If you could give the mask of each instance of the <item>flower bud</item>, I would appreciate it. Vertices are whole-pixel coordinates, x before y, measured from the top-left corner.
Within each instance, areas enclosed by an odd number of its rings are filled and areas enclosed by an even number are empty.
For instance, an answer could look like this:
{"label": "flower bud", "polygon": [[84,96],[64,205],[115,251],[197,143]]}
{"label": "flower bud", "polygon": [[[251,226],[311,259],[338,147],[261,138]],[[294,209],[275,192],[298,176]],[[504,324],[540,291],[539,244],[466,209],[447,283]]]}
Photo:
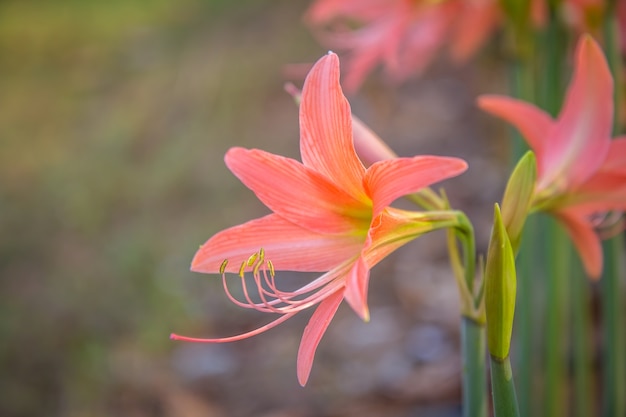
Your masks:
{"label": "flower bud", "polygon": [[525,222],[530,210],[536,181],[536,160],[533,153],[529,151],[521,158],[510,177],[506,187],[502,203],[502,214],[503,222],[512,245],[513,253],[516,253],[519,247],[522,232]]}
{"label": "flower bud", "polygon": [[494,223],[487,256],[487,262],[485,270],[485,307],[486,311],[488,348],[491,356],[499,360],[505,359],[509,354],[515,307],[516,289],[516,275],[514,254],[500,212],[499,207],[496,203],[494,211]]}

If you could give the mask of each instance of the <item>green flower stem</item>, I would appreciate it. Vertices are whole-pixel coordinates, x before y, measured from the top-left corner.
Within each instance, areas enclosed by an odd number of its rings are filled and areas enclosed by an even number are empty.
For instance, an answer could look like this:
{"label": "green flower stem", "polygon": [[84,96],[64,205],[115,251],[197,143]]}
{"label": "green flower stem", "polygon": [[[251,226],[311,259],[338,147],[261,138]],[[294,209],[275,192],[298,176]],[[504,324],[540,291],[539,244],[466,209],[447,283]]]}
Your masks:
{"label": "green flower stem", "polygon": [[582,265],[577,265],[572,272],[570,279],[571,285],[572,307],[572,325],[574,383],[573,390],[575,402],[574,413],[575,417],[585,417],[597,415],[593,410],[593,360],[591,343],[593,339],[591,325],[591,301],[589,291],[589,280],[582,271]]}
{"label": "green flower stem", "polygon": [[[474,287],[475,261],[476,257],[474,232],[472,224],[463,213],[459,212],[457,227],[448,230],[448,244],[450,260],[459,290],[461,301],[462,320],[461,325],[462,376],[463,417],[487,417],[487,391],[485,354],[486,346],[486,333],[482,290],[475,295]],[[462,261],[457,240],[463,252]]]}
{"label": "green flower stem", "polygon": [[609,417],[626,415],[626,359],[625,322],[626,312],[624,306],[624,288],[623,284],[624,272],[624,243],[621,235],[609,241],[603,243],[605,256],[604,273],[602,280],[602,312],[604,320],[603,355],[603,416]]}
{"label": "green flower stem", "polygon": [[537,307],[535,286],[540,276],[538,270],[541,262],[537,262],[537,257],[533,255],[539,252],[535,243],[539,241],[538,216],[531,216],[526,223],[519,251],[517,266],[517,272],[518,278],[517,282],[516,323],[515,330],[517,336],[514,340],[516,348],[516,363],[519,403],[521,415],[528,416],[537,415],[536,402],[537,397],[534,392],[533,376],[538,368],[534,346],[534,335],[536,331]]}
{"label": "green flower stem", "polygon": [[[603,416],[608,417],[626,415],[626,353],[626,315],[624,291],[624,280],[626,276],[626,268],[624,264],[624,243],[623,236],[618,236],[603,244],[605,261],[601,287],[602,299],[602,314],[604,323],[603,330],[604,334],[603,341],[604,348],[603,355],[604,360],[603,381]],[[603,26],[605,45],[609,65],[615,81],[614,100],[615,105],[614,132],[615,136],[620,133],[619,118],[621,101],[620,96],[623,86],[621,77],[622,71],[618,41],[618,30],[615,9],[617,0],[608,0],[606,6],[606,11]]]}
{"label": "green flower stem", "polygon": [[[448,251],[451,265],[453,270],[453,274],[457,283],[461,300],[461,314],[474,320],[479,323],[485,323],[481,287],[478,291],[477,296],[474,286],[475,265],[476,255],[474,231],[472,224],[463,212],[458,211],[455,226],[447,230]],[[463,251],[463,258],[459,253],[458,241]],[[448,204],[444,196],[446,207]]]}
{"label": "green flower stem", "polygon": [[502,360],[500,360],[490,355],[490,361],[491,377],[494,411],[494,417],[520,417],[520,414],[517,400],[510,359],[508,356]]}
{"label": "green flower stem", "polygon": [[478,322],[471,318],[463,315],[461,325],[461,342],[463,369],[462,375],[463,391],[462,395],[463,399],[463,417],[487,417],[487,399],[486,360],[485,356],[486,346],[486,331],[484,322]]}
{"label": "green flower stem", "polygon": [[[549,255],[546,260],[547,271],[546,288],[547,297],[546,330],[547,335],[545,357],[546,381],[544,402],[545,410],[544,417],[554,417],[566,415],[567,398],[566,393],[569,382],[567,373],[568,345],[569,336],[567,332],[569,311],[568,298],[568,282],[570,269],[571,255],[569,240],[556,222],[550,220],[545,237],[548,242]],[[563,63],[567,62],[564,55],[567,49],[565,32],[558,22],[555,3],[550,1],[549,8],[550,16],[545,35],[543,57],[545,67],[541,101],[541,107],[553,116],[556,116],[561,106],[564,82],[569,77],[564,77]]]}
{"label": "green flower stem", "polygon": [[549,266],[547,285],[547,314],[546,333],[547,337],[546,344],[546,358],[545,417],[554,417],[567,415],[567,410],[563,410],[567,403],[566,390],[569,384],[567,372],[568,346],[569,335],[567,331],[568,315],[569,308],[568,299],[570,272],[570,244],[568,238],[556,222],[550,221],[548,232],[548,242],[550,254],[549,258]]}

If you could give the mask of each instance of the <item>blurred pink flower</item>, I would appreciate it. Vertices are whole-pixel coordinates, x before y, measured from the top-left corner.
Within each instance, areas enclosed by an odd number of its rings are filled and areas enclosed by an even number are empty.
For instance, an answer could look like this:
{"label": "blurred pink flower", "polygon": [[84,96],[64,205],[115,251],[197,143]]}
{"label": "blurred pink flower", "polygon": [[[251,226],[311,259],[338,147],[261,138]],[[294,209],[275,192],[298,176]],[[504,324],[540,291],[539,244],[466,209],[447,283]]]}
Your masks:
{"label": "blurred pink flower", "polygon": [[312,27],[322,43],[332,49],[347,52],[345,87],[347,91],[356,91],[365,78],[378,64],[382,64],[387,74],[393,81],[400,82],[423,71],[439,50],[448,44],[452,59],[457,62],[464,61],[478,49],[499,23],[500,15],[497,0],[317,0],[305,14],[305,21]]}
{"label": "blurred pink flower", "polygon": [[549,211],[564,225],[579,252],[588,276],[598,279],[602,270],[602,255],[600,239],[593,229],[598,215],[613,210],[626,210],[626,136],[611,140],[613,113],[613,80],[603,53],[598,44],[589,35],[583,35],[577,47],[574,73],[561,111],[556,120],[540,109],[526,102],[500,96],[481,96],[477,102],[482,109],[506,120],[518,128],[536,155],[538,174],[533,205],[535,209]]}
{"label": "blurred pink flower", "polygon": [[[316,348],[340,303],[345,299],[361,318],[368,320],[367,292],[370,269],[392,251],[418,236],[451,219],[441,219],[441,212],[409,212],[388,207],[395,199],[461,173],[468,167],[462,159],[430,156],[391,159],[375,163],[366,169],[356,155],[353,142],[351,110],[339,84],[339,59],[331,52],[316,63],[305,81],[300,104],[300,143],[302,162],[254,149],[231,148],[224,158],[228,167],[273,213],[217,233],[198,250],[192,262],[192,270],[205,273],[221,273],[227,294],[238,305],[264,312],[281,314],[278,319],[256,330],[233,337],[218,339],[196,339],[172,335],[173,339],[216,343],[240,340],[263,332],[281,323],[301,311],[318,305],[304,331],[298,354],[298,379],[303,386],[308,379]],[[275,280],[275,270],[327,272],[298,290],[289,292],[278,289]],[[240,273],[246,302],[234,300],[227,288],[226,272]],[[246,270],[251,271],[260,301],[252,302],[243,277]]]}

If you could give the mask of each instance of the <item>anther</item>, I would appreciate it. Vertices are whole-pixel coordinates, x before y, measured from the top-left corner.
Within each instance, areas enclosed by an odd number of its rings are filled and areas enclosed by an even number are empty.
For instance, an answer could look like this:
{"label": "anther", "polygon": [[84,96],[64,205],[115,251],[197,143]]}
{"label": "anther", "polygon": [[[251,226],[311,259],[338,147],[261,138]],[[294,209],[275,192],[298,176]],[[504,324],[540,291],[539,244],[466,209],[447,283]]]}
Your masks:
{"label": "anther", "polygon": [[222,263],[219,270],[222,275],[225,273],[225,270],[228,264],[228,259],[225,259]]}
{"label": "anther", "polygon": [[255,253],[251,255],[246,262],[247,266],[250,267],[254,264],[257,259],[257,257],[260,255],[257,253]]}
{"label": "anther", "polygon": [[275,272],[273,264],[270,259],[269,261],[268,259],[267,263],[271,276],[273,277],[275,276]]}

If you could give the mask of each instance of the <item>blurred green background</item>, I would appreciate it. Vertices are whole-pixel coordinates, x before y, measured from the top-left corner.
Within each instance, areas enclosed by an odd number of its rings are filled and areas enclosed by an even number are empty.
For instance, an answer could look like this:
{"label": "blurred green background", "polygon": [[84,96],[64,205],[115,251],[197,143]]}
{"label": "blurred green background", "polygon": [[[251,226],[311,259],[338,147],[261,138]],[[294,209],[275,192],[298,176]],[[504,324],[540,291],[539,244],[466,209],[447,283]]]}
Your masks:
{"label": "blurred green background", "polygon": [[280,148],[283,142],[297,150],[297,110],[282,90],[281,67],[290,60],[305,58],[314,44],[299,22],[304,2],[276,1],[98,1],[66,0],[1,2],[0,7],[0,266],[2,280],[0,324],[1,343],[0,416],[102,415],[132,415],[131,408],[146,409],[141,415],[165,415],[148,410],[162,407],[158,392],[136,393],[123,373],[146,372],[132,366],[142,366],[158,374],[158,364],[173,347],[167,336],[198,315],[210,313],[196,291],[208,291],[201,277],[186,271],[196,247],[222,226],[250,217],[252,197],[241,203],[237,196],[245,192],[221,162],[226,149],[234,144]]}
{"label": "blurred green background", "polygon": [[[366,343],[388,352],[378,382],[364,387],[359,362],[340,369],[338,363],[350,352],[333,355],[330,349],[319,352],[313,379],[305,390],[296,385],[295,368],[296,347],[307,317],[299,318],[263,337],[230,345],[210,346],[173,343],[167,338],[171,331],[194,336],[227,336],[259,325],[268,319],[237,310],[224,297],[219,278],[188,273],[190,259],[199,245],[221,228],[241,222],[267,210],[225,168],[222,156],[231,145],[258,147],[285,155],[298,156],[297,108],[283,89],[283,70],[286,63],[312,62],[324,53],[300,21],[308,0],[286,0],[151,0],[56,0],[0,2],[0,158],[0,416],[299,416],[382,415],[458,416],[458,361],[447,367],[440,388],[431,370],[421,388],[407,389],[407,377],[416,388],[421,382],[403,368],[427,365],[433,356],[412,354],[447,345],[447,364],[457,345],[454,285],[422,291],[415,302],[398,281],[389,293],[372,293],[373,305],[384,305],[368,328],[346,309],[351,331],[369,335]],[[420,117],[424,122],[422,148],[399,144],[400,152],[451,148],[450,154],[472,158],[451,142],[451,123],[467,119],[472,96],[445,71],[432,85],[411,87],[398,98],[372,86],[366,104],[355,104],[369,122],[397,126],[396,137],[414,140]],[[411,328],[419,302],[442,305],[437,290],[452,308],[444,315],[418,316],[428,328]],[[493,201],[499,190],[484,196],[484,186],[462,186],[460,199]],[[339,322],[337,331],[324,339],[346,351],[345,323]],[[400,120],[396,100],[422,96],[407,109],[411,116]],[[441,267],[426,267],[427,276],[449,275],[444,256],[435,256]],[[482,182],[500,184],[485,162],[478,173]],[[399,351],[388,350],[380,341],[401,341]],[[453,404],[442,411],[429,411],[433,403]],[[472,134],[467,126],[454,128],[466,138]],[[407,327],[390,334],[390,323]],[[352,385],[344,383],[337,375],[350,375]]]}

